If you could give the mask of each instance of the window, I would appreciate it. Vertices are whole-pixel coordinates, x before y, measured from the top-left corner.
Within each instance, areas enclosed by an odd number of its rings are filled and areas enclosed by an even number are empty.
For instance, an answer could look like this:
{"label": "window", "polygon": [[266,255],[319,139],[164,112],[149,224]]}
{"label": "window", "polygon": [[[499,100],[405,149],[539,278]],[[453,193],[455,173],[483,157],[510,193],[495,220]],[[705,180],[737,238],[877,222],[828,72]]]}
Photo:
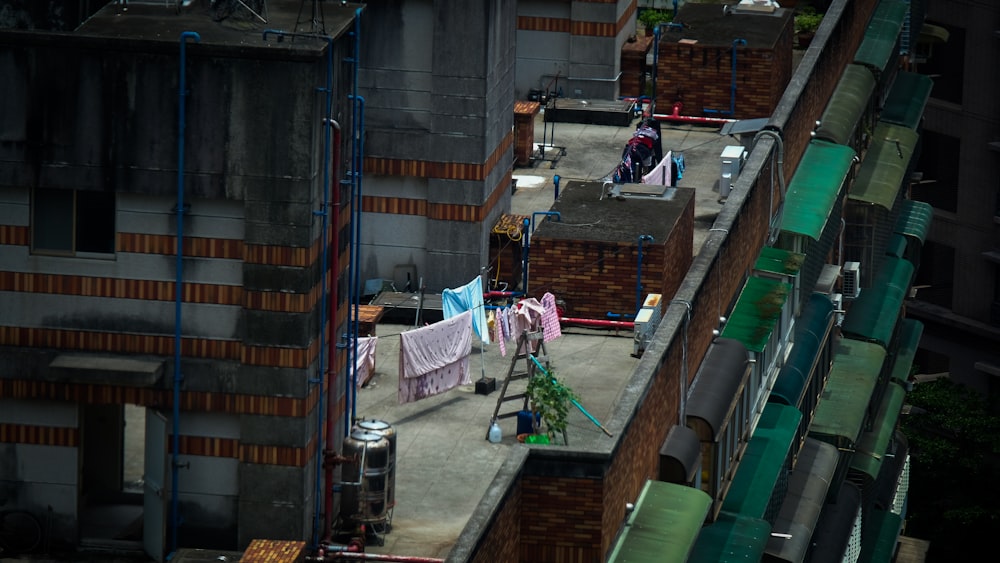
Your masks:
{"label": "window", "polygon": [[955,273],[955,249],[947,245],[927,240],[921,254],[921,266],[917,273],[913,286],[917,289],[916,300],[951,309],[952,303],[953,281],[952,277]]}
{"label": "window", "polygon": [[962,104],[963,90],[965,38],[965,29],[957,27],[934,22],[933,26],[946,30],[947,34],[947,39],[929,37],[926,41],[922,40],[918,43],[917,49],[918,53],[917,60],[922,62],[918,67],[920,73],[934,77],[934,82],[931,97],[939,100],[956,104]]}
{"label": "window", "polygon": [[102,192],[61,189],[39,188],[34,190],[32,205],[32,248],[34,253],[67,255],[94,254],[109,254],[115,251],[115,194],[111,192]]}
{"label": "window", "polygon": [[920,172],[920,180],[911,186],[911,199],[922,201],[931,204],[934,208],[957,213],[959,166],[961,143],[959,138],[924,129],[922,133],[921,140],[922,146],[916,170]]}

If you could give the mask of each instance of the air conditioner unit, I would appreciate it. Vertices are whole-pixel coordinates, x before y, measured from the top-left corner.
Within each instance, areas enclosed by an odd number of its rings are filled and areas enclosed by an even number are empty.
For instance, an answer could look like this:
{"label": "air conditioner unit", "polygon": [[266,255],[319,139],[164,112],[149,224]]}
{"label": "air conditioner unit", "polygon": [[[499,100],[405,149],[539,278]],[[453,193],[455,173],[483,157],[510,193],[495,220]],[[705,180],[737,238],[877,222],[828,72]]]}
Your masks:
{"label": "air conditioner unit", "polygon": [[845,262],[842,273],[842,293],[845,299],[854,299],[858,297],[861,291],[860,284],[860,262]]}
{"label": "air conditioner unit", "polygon": [[661,319],[660,306],[660,302],[662,298],[662,294],[648,294],[643,305],[637,313],[634,320],[634,350],[632,355],[635,357],[641,357],[652,337]]}
{"label": "air conditioner unit", "polygon": [[831,293],[830,298],[832,303],[835,317],[835,323],[838,327],[842,326],[845,314],[843,307],[843,294],[839,293]]}

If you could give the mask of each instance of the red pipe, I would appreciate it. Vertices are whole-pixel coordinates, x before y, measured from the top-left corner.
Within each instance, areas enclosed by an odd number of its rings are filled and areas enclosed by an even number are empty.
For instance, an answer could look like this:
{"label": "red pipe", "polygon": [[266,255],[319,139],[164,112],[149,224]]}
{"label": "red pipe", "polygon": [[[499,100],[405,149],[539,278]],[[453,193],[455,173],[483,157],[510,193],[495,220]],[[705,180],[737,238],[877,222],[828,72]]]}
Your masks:
{"label": "red pipe", "polygon": [[375,561],[405,563],[443,563],[445,559],[437,558],[383,554],[369,553],[365,552],[341,551],[318,558],[308,558],[309,561],[323,561],[327,562],[344,561]]}
{"label": "red pipe", "polygon": [[738,120],[732,119],[679,115],[683,106],[682,102],[678,101],[673,105],[671,114],[653,114],[653,118],[659,121],[666,121],[682,123],[704,124],[709,125],[722,125],[726,123],[731,123]]}
{"label": "red pipe", "polygon": [[[330,286],[329,317],[330,335],[328,339],[327,393],[326,448],[322,455],[329,456],[336,452],[334,408],[337,400],[333,385],[337,376],[336,334],[337,324],[339,274],[340,274],[339,260],[340,202],[340,180],[339,182],[341,130],[338,122],[331,119],[327,125],[333,128],[332,165],[331,181],[333,194],[331,207],[324,211],[331,214],[333,218],[331,222],[333,231],[330,251],[332,255],[330,262],[333,274],[329,278]],[[325,542],[329,542],[332,533],[334,494],[333,488],[334,464],[324,458],[325,498],[325,530],[321,535]]]}
{"label": "red pipe", "polygon": [[560,324],[569,325],[585,326],[597,328],[609,328],[634,330],[634,322],[591,319],[575,318],[560,317]]}

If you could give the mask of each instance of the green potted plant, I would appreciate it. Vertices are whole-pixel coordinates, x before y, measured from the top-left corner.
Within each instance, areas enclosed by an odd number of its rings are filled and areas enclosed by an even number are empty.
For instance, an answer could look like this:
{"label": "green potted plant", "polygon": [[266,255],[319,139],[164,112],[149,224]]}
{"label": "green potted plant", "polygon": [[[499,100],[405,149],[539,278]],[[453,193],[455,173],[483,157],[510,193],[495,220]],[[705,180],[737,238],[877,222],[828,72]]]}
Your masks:
{"label": "green potted plant", "polygon": [[643,26],[645,31],[645,35],[649,36],[653,34],[656,28],[662,23],[667,23],[672,21],[673,17],[673,12],[669,10],[647,9],[639,11],[638,20]]}
{"label": "green potted plant", "polygon": [[802,6],[796,14],[794,18],[794,23],[795,33],[798,38],[798,43],[800,48],[806,48],[811,41],[823,18],[823,14],[819,13],[811,6]]}
{"label": "green potted plant", "polygon": [[[575,393],[567,386],[558,380],[551,370],[547,372],[540,370],[529,379],[526,391],[533,414],[539,417],[546,427],[546,434],[550,443],[557,433],[561,434],[566,431],[568,415],[571,403],[577,400]],[[539,433],[536,427],[535,434]]]}

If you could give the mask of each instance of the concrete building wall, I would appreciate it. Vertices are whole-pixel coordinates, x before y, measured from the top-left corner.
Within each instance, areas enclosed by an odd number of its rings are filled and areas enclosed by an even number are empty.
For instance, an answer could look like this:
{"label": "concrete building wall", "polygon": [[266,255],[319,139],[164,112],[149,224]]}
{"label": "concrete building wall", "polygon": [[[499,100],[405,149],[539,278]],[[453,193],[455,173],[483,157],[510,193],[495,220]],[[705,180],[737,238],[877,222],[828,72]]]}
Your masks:
{"label": "concrete building wall", "polygon": [[[513,89],[515,54],[514,28],[515,2],[497,0],[483,4],[417,1],[367,7],[363,70],[360,88],[365,97],[366,123],[361,278],[393,279],[398,266],[416,268],[413,290],[421,278],[429,292],[462,285],[477,275],[488,259],[488,232],[497,218],[509,207],[509,190],[513,159]],[[379,35],[393,29],[400,41],[384,41]]]}
{"label": "concrete building wall", "polygon": [[[977,361],[989,366],[1000,365],[992,355],[968,346],[970,342],[992,342],[995,347],[1000,338],[1000,266],[996,257],[1000,251],[1000,155],[995,146],[1000,110],[997,94],[1000,84],[981,69],[996,67],[1000,52],[995,35],[1000,8],[993,3],[972,4],[950,0],[926,1],[926,22],[952,31],[946,44],[924,45],[920,52],[929,49],[932,61],[915,60],[916,71],[939,74],[927,105],[923,127],[930,134],[946,136],[959,143],[956,162],[949,155],[947,165],[924,149],[917,169],[929,183],[914,188],[914,199],[924,198],[935,207],[933,221],[921,260],[922,266],[916,284],[921,286],[908,312],[926,324],[926,348],[948,359],[945,367],[934,361],[930,372],[949,371],[954,380],[984,392],[997,388],[996,377],[974,367]],[[943,69],[933,60],[943,57],[948,61]]]}
{"label": "concrete building wall", "polygon": [[[87,507],[75,472],[93,449],[76,419],[51,430],[54,418],[29,418],[55,412],[109,413],[131,404],[169,413],[173,398],[178,172],[178,55],[176,42],[133,40],[99,31],[106,21],[98,14],[73,35],[1,32],[0,70],[6,78],[0,89],[9,110],[0,115],[0,301],[5,313],[0,321],[0,411],[0,497],[40,514],[51,505],[53,530],[71,542],[78,536]],[[323,244],[324,167],[338,165],[331,182],[340,189],[338,174],[349,169],[348,148],[326,151],[323,126],[327,59],[324,42],[226,45],[209,19],[204,43],[188,47],[184,177],[185,199],[183,287],[178,473],[182,544],[238,549],[255,537],[308,538],[313,534],[320,485],[316,463],[322,451],[320,408],[333,392],[334,436],[345,436],[343,378],[332,391],[315,384],[327,343],[320,338],[320,318],[328,312],[342,325],[346,289],[329,311],[321,311]],[[54,256],[33,251],[33,190],[40,188],[115,192],[113,251],[102,256]],[[333,117],[342,125],[344,146],[351,143],[350,75],[333,80]],[[134,382],[107,366],[120,358],[156,367]],[[79,368],[53,369],[52,360],[77,354],[106,367],[84,374]],[[162,18],[145,19],[139,6],[129,12],[132,33],[163,23]],[[354,49],[346,40],[335,44],[329,60],[345,61]],[[341,227],[340,270],[347,268],[346,225]],[[336,65],[336,72],[347,74],[350,65]]]}

